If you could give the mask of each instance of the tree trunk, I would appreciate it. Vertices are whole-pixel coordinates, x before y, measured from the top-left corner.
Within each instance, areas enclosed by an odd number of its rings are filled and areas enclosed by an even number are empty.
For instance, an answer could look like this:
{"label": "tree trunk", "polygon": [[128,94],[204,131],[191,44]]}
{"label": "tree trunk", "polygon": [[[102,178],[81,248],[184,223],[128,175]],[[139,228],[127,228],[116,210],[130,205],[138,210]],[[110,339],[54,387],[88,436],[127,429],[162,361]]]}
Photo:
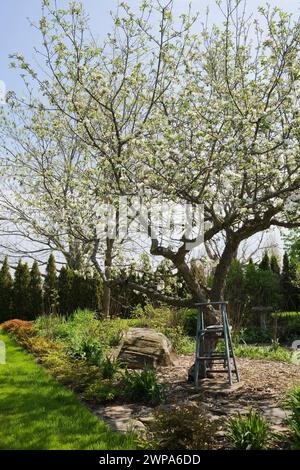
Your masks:
{"label": "tree trunk", "polygon": [[107,237],[106,242],[105,263],[105,267],[104,271],[106,282],[104,283],[103,296],[103,314],[105,318],[109,318],[110,317],[111,305],[111,288],[109,284],[111,280],[112,257],[112,255],[114,240]]}
{"label": "tree trunk", "polygon": [[110,316],[111,297],[111,289],[108,284],[105,283],[103,287],[103,315],[105,318],[109,318]]}
{"label": "tree trunk", "polygon": [[211,301],[217,301],[224,300],[224,292],[226,277],[232,262],[237,255],[239,243],[238,239],[232,237],[227,239],[226,244],[214,274],[213,284],[211,292]]}

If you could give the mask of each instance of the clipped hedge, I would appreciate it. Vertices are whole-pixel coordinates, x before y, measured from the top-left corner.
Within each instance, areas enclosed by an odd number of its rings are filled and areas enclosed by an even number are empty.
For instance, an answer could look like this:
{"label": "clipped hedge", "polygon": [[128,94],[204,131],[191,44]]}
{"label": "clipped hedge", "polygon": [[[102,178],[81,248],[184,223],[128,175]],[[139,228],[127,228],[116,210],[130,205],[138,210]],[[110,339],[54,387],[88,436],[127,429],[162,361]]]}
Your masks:
{"label": "clipped hedge", "polygon": [[276,312],[272,314],[272,318],[277,324],[277,335],[281,341],[290,342],[296,339],[300,338],[300,312],[291,311],[293,312]]}

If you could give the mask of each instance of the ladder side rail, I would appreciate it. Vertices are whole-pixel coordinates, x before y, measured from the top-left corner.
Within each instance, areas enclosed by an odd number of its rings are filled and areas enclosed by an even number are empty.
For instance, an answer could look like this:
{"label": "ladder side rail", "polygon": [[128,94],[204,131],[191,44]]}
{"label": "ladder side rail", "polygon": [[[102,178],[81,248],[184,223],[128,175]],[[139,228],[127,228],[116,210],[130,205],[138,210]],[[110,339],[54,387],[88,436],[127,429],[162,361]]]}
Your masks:
{"label": "ladder side rail", "polygon": [[225,351],[227,362],[228,372],[229,382],[231,386],[232,384],[232,376],[230,358],[229,348],[228,337],[228,324],[226,320],[226,309],[224,305],[221,305],[221,313],[224,330]]}
{"label": "ladder side rail", "polygon": [[199,379],[199,361],[198,357],[200,356],[200,336],[199,332],[202,328],[201,327],[201,308],[200,305],[197,309],[197,320],[196,339],[196,345],[195,364],[195,368],[194,375],[195,386],[198,387]]}
{"label": "ladder side rail", "polygon": [[226,319],[228,332],[228,336],[231,352],[233,363],[236,375],[237,382],[239,382],[239,375],[237,366],[236,361],[233,344],[230,328],[228,317],[228,315],[226,315]]}

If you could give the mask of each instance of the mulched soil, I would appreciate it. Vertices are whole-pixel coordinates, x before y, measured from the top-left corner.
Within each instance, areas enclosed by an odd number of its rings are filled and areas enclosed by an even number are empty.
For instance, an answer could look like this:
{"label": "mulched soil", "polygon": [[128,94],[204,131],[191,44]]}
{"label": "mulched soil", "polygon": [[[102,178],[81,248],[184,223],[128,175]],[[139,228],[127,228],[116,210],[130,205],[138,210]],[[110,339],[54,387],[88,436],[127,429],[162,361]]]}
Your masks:
{"label": "mulched soil", "polygon": [[[269,421],[273,432],[283,434],[288,437],[290,432],[286,424],[287,411],[283,409],[283,401],[288,389],[297,384],[300,385],[300,366],[292,364],[280,362],[242,358],[237,359],[237,363],[240,377],[240,383],[228,388],[226,374],[217,374],[200,382],[199,390],[196,390],[194,384],[187,381],[187,373],[194,360],[194,356],[180,356],[177,366],[161,369],[159,375],[160,381],[168,385],[167,404],[171,406],[185,402],[194,402],[201,403],[208,411],[213,419],[219,419],[220,425],[216,443],[216,449],[228,448],[225,427],[227,417],[238,412],[245,413],[251,408],[257,410],[265,416]],[[271,447],[281,449],[286,445],[282,438],[277,439],[275,437]]]}
{"label": "mulched soil", "polygon": [[[188,382],[188,371],[195,358],[191,356],[179,356],[177,364],[171,367],[163,367],[158,370],[158,379],[167,386],[167,393],[166,402],[160,407],[172,410],[174,406],[190,402],[200,404],[207,409],[208,414],[212,420],[217,420],[219,428],[217,433],[214,449],[220,449],[229,448],[228,435],[226,428],[226,421],[229,416],[237,412],[246,413],[250,408],[258,410],[269,420],[273,433],[281,434],[279,438],[274,438],[270,448],[284,449],[286,445],[286,440],[282,438],[282,434],[289,436],[289,430],[285,422],[287,415],[282,403],[288,389],[296,384],[300,384],[300,366],[292,364],[263,360],[257,360],[242,358],[236,359],[240,376],[240,383],[229,387],[226,374],[216,374],[211,378],[202,380],[198,389],[196,389],[193,382]],[[153,419],[153,408],[135,403],[117,403],[107,406],[91,406],[92,411],[99,417],[106,420],[111,427],[117,431],[124,432],[129,429],[143,432],[148,423]]]}
{"label": "mulched soil", "polygon": [[[241,383],[241,387],[233,390],[225,396],[236,404],[236,400],[242,401],[250,406],[263,402],[272,404],[274,406],[279,406],[286,393],[287,390],[297,383],[300,384],[300,366],[298,365],[280,362],[239,358],[237,362]],[[187,383],[187,372],[189,368],[193,363],[195,357],[191,356],[180,356],[177,366],[160,369],[159,374],[160,380],[168,385],[168,401],[178,401],[178,394],[183,398],[195,393],[194,383]],[[226,373],[220,377],[216,377],[217,380],[226,383],[227,379]],[[209,386],[205,387],[205,394],[208,399],[209,396]],[[213,393],[214,398],[219,393]],[[214,383],[214,377],[210,380]],[[209,384],[209,378],[206,383]]]}

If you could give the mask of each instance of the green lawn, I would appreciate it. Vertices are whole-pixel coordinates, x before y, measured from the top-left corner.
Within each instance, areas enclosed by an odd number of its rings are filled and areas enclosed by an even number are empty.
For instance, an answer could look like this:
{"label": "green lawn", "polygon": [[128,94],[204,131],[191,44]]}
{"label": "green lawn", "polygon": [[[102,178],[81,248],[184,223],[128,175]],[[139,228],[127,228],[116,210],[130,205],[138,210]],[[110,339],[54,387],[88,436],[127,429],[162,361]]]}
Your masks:
{"label": "green lawn", "polygon": [[87,408],[79,402],[74,394],[60,384],[27,353],[10,338],[6,335],[0,333],[0,340],[6,341],[7,365],[0,364],[0,449],[40,449],[44,450],[57,449],[98,449],[134,449],[134,441],[131,435],[124,436],[110,431],[105,424],[92,415]]}

